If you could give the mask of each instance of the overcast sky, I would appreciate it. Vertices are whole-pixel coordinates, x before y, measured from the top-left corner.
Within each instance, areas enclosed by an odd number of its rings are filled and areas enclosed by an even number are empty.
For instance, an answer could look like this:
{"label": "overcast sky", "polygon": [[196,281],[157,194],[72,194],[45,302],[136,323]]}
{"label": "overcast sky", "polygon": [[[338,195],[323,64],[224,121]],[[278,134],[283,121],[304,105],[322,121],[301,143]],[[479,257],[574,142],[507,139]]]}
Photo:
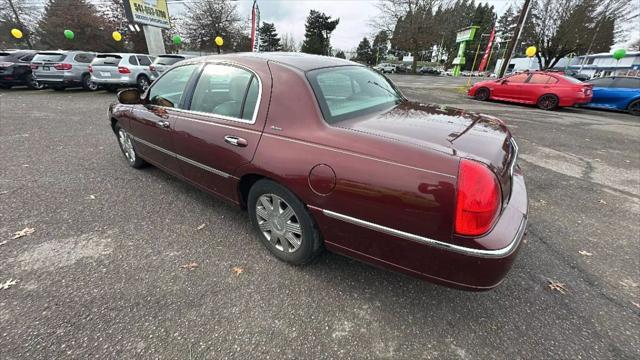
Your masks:
{"label": "overcast sky", "polygon": [[[375,5],[379,0],[325,0],[321,1],[307,0],[258,0],[261,16],[261,21],[274,22],[278,34],[291,34],[297,43],[301,42],[304,37],[304,27],[305,21],[311,9],[318,10],[334,18],[340,18],[340,23],[332,35],[331,42],[333,48],[348,51],[356,48],[361,39],[365,36],[369,37],[376,31],[369,25],[372,18],[379,16],[379,12]],[[499,18],[509,5],[519,6],[524,1],[520,0],[488,0],[476,1],[479,2],[492,4]],[[253,0],[235,0],[240,15],[247,19],[250,18]],[[640,32],[634,24],[624,24],[624,29],[630,33],[626,43],[630,44],[633,40],[640,38]],[[178,3],[169,3],[170,13],[178,16],[184,6]],[[615,44],[613,48],[623,46],[624,44]],[[187,0],[173,0],[177,1],[189,1]]]}
{"label": "overcast sky", "polygon": [[[299,0],[258,0],[261,16],[261,21],[273,22],[279,34],[292,34],[297,43],[304,39],[304,27],[305,21],[311,9],[318,10],[334,18],[340,18],[340,23],[332,35],[331,40],[332,46],[337,49],[350,50],[356,48],[362,37],[371,35],[374,31],[369,24],[371,20],[378,16],[379,12],[375,5],[378,0],[327,0],[321,1]],[[253,0],[238,0],[237,4],[238,12],[246,18],[250,18]],[[492,0],[487,2],[494,6],[499,17],[505,9],[508,3],[519,3],[519,0]],[[177,15],[182,9],[182,5],[170,4],[170,12]]]}

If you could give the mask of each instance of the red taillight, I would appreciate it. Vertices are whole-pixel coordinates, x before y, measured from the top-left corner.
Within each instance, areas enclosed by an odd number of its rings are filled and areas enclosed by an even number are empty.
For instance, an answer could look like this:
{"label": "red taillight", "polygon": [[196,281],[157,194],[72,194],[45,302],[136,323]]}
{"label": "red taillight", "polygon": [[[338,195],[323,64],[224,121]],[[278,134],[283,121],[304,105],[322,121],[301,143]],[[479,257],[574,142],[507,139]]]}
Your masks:
{"label": "red taillight", "polygon": [[88,66],[88,70],[91,74],[93,72],[93,68],[92,65],[90,65]]}
{"label": "red taillight", "polygon": [[149,68],[150,71],[156,71],[156,67],[154,65],[150,65]]}
{"label": "red taillight", "polygon": [[490,169],[481,163],[472,160],[462,159],[460,163],[458,179],[455,225],[455,232],[460,235],[473,236],[481,235],[487,232],[492,226],[499,212],[502,197],[500,186],[496,177]]}
{"label": "red taillight", "polygon": [[70,70],[72,67],[72,65],[67,63],[62,63],[54,65],[54,68],[57,70]]}
{"label": "red taillight", "polygon": [[38,69],[38,65],[36,64],[30,64],[30,68],[34,70],[37,69]]}
{"label": "red taillight", "polygon": [[126,67],[118,67],[118,72],[122,74],[127,74],[131,73],[130,69]]}

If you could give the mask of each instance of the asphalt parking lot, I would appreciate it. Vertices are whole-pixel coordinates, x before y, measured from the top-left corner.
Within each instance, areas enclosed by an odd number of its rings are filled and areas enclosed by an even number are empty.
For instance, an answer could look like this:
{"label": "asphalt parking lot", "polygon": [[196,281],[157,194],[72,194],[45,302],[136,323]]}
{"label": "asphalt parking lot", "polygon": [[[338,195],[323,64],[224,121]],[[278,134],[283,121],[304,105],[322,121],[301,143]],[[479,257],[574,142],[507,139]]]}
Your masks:
{"label": "asphalt parking lot", "polygon": [[[257,241],[245,213],[152,167],[137,170],[127,167],[106,119],[108,105],[116,98],[108,92],[0,90],[0,285],[14,278],[18,283],[0,291],[0,359],[107,358],[221,359],[274,358],[508,359],[527,358],[576,359],[638,359],[640,353],[640,118],[620,113],[573,109],[548,112],[524,106],[468,100],[458,89],[468,79],[391,75],[408,98],[454,106],[500,117],[509,125],[521,148],[520,165],[525,172],[530,198],[530,218],[526,243],[504,284],[489,292],[473,293],[447,289],[326,252],[311,266],[293,267],[278,261]],[[14,232],[31,227],[33,233],[12,240]]]}

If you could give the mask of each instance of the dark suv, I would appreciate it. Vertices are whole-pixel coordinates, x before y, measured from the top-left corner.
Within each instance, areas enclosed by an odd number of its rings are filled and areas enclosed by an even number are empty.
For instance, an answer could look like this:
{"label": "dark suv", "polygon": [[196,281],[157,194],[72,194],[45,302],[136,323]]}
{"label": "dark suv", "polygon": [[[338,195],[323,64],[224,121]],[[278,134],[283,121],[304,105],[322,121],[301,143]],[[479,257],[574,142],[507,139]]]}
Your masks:
{"label": "dark suv", "polygon": [[30,63],[37,51],[32,50],[13,50],[11,51],[0,51],[0,88],[4,89],[8,89],[14,86],[27,86],[34,89],[42,89],[44,86],[36,81],[32,74]]}

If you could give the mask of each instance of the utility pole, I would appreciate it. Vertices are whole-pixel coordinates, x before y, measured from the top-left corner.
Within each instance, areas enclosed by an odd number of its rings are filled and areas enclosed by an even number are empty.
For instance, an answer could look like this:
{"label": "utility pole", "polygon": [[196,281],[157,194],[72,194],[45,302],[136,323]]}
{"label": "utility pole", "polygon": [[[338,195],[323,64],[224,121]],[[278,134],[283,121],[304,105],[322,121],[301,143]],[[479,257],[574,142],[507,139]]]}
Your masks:
{"label": "utility pole", "polygon": [[506,50],[505,55],[508,54],[505,58],[505,61],[502,62],[500,70],[498,74],[498,78],[502,78],[507,69],[509,63],[513,55],[515,47],[518,42],[523,28],[526,22],[526,19],[529,13],[531,0],[525,0],[523,7],[520,13],[516,27],[516,31],[513,37]]}
{"label": "utility pole", "polygon": [[30,49],[33,49],[32,42],[31,44],[29,31],[26,29],[24,25],[20,19],[20,17],[14,5],[12,0],[8,0],[9,5],[13,12],[16,18],[16,21],[21,28],[25,33],[25,39]]}

